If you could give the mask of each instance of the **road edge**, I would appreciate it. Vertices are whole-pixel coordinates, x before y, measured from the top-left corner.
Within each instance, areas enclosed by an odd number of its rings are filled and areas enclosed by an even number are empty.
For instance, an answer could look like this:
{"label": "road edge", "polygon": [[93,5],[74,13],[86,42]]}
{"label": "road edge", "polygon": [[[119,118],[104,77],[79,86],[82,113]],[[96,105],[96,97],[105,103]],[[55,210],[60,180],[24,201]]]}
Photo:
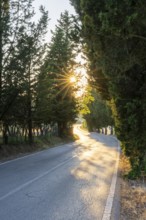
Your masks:
{"label": "road edge", "polygon": [[102,220],[115,220],[119,219],[120,207],[120,203],[119,190],[121,189],[117,187],[120,187],[119,180],[120,182],[119,175],[119,168],[120,150],[120,142],[115,137],[114,139],[118,141],[117,152],[117,160],[115,166],[113,175],[110,187],[109,193],[107,198],[105,207],[103,215]]}

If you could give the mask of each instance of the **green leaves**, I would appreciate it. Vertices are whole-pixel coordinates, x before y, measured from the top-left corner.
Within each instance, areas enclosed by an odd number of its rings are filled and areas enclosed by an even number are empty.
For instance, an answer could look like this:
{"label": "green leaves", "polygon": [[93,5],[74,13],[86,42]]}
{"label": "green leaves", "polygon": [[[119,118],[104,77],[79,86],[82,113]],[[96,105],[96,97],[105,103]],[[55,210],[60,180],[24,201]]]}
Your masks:
{"label": "green leaves", "polygon": [[94,90],[92,91],[92,95],[94,99],[92,99],[92,102],[88,103],[89,112],[85,115],[85,119],[87,120],[87,124],[89,128],[90,126],[90,130],[98,129],[109,126],[109,125],[113,126],[113,120],[111,116],[111,112],[110,107],[109,107],[107,102],[103,101],[99,95],[98,96]]}
{"label": "green leaves", "polygon": [[32,0],[21,0],[19,1],[1,1],[0,4],[0,112],[1,126],[3,126],[4,134],[8,133],[9,127],[17,124],[19,126],[23,129],[27,127],[29,131],[30,143],[32,140],[32,131],[33,115],[35,110],[36,88],[36,81],[35,77],[37,76],[41,63],[42,56],[44,52],[43,41],[43,37],[46,32],[48,17],[48,13],[41,7],[42,16],[37,24],[31,21],[34,15],[34,11],[32,7]]}
{"label": "green leaves", "polygon": [[[38,95],[37,110],[37,114],[43,119],[42,123],[48,123],[48,121],[55,123],[57,122],[59,127],[59,135],[62,136],[67,129],[68,131],[68,125],[74,122],[77,112],[76,107],[76,103],[74,95],[73,96],[74,91],[74,87],[70,84],[69,78],[73,73],[76,65],[75,58],[75,45],[71,36],[74,30],[73,28],[72,19],[69,15],[67,11],[63,12],[57,25],[55,31],[52,32],[52,38],[49,46],[47,56],[46,54],[44,65],[42,66],[38,81]],[[41,110],[43,105],[45,110],[43,113]]]}
{"label": "green leaves", "polygon": [[145,146],[146,142],[145,138],[146,134],[146,117],[145,110],[146,102],[145,98],[146,78],[146,30],[146,20],[145,16],[146,10],[146,2],[143,0],[138,1],[128,0],[121,1],[117,0],[98,1],[94,0],[90,1],[84,0],[81,1],[73,0],[71,1],[77,10],[81,19],[84,39],[87,45],[87,54],[90,61],[90,70],[89,72],[92,78],[91,85],[94,85],[104,98],[112,100],[112,106],[113,114],[115,118],[117,134],[124,144],[127,153],[131,158],[133,169],[143,166],[141,161],[143,161],[146,154]]}

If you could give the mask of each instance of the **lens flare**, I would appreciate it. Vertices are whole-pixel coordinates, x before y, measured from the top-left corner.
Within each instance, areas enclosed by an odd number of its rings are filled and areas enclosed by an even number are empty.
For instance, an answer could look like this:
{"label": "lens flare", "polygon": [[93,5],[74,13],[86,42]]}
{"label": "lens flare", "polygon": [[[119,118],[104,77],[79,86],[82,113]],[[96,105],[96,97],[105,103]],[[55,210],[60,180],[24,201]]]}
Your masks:
{"label": "lens flare", "polygon": [[73,83],[77,82],[76,81],[76,78],[73,76],[70,77],[70,82]]}

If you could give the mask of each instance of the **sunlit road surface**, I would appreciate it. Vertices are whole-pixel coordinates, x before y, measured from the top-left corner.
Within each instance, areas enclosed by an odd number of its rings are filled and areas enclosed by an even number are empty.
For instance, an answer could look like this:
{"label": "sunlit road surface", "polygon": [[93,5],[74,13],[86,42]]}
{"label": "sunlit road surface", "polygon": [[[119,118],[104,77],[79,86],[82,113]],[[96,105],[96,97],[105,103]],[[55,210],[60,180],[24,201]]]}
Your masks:
{"label": "sunlit road surface", "polygon": [[118,154],[117,146],[118,144],[117,140],[111,136],[107,136],[95,133],[89,133],[81,130],[77,127],[75,127],[75,132],[82,138],[76,142],[53,148],[27,156],[0,164],[0,220],[102,220],[110,189]]}

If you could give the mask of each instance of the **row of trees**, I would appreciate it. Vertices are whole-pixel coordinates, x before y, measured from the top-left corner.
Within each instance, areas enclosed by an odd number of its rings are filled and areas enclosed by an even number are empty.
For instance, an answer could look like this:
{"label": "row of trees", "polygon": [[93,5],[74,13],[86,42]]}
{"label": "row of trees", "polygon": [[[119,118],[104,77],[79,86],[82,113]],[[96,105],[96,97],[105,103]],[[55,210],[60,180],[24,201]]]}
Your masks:
{"label": "row of trees", "polygon": [[98,91],[102,96],[102,97],[110,102],[115,121],[116,129],[116,134],[121,141],[124,152],[130,157],[133,170],[130,174],[133,177],[139,175],[141,170],[146,172],[146,150],[145,146],[146,142],[146,65],[146,55],[145,51],[146,47],[146,20],[145,16],[146,10],[146,4],[145,0],[141,0],[137,1],[133,0],[126,0],[122,1],[118,0],[110,0],[106,1],[94,0],[71,0],[77,12],[82,23],[82,36],[87,46],[87,55],[90,61],[90,75]]}
{"label": "row of trees", "polygon": [[52,31],[52,39],[48,44],[44,41],[47,30],[48,22],[48,14],[42,6],[40,7],[41,15],[39,22],[35,23],[33,17],[35,13],[32,6],[33,0],[22,1],[13,0],[8,1],[1,1],[0,6],[0,80],[0,132],[3,136],[3,143],[8,144],[11,139],[30,142],[28,144],[33,144],[33,135],[45,134],[53,128],[53,132],[56,132],[60,136],[68,135],[71,131],[71,126],[75,121],[79,110],[84,116],[90,129],[100,128],[109,124],[109,112],[105,105],[95,93],[88,88],[78,98],[75,94],[79,87],[85,86],[80,83],[76,82],[76,86],[69,79],[75,75],[77,82],[82,74],[75,72],[79,65],[76,60],[77,54],[81,51],[80,35],[78,23],[75,17],[69,15],[67,11],[62,14],[58,22],[54,31]]}
{"label": "row of trees", "polygon": [[74,19],[69,16],[68,12],[63,13],[55,30],[52,34],[52,40],[48,45],[44,41],[48,23],[48,13],[41,5],[40,10],[42,15],[37,23],[35,23],[33,17],[35,13],[32,4],[33,0],[4,0],[0,2],[0,131],[3,135],[3,140],[6,145],[8,142],[8,137],[13,136],[19,136],[24,137],[31,145],[33,141],[33,132],[46,128],[48,124],[53,124],[58,123],[59,131],[60,136],[64,135],[66,128],[70,126],[70,123],[74,121],[77,112],[75,99],[73,95],[73,87],[70,85],[69,78],[73,72],[76,65],[74,60],[75,54],[75,45],[71,37],[74,33]]}
{"label": "row of trees", "polygon": [[9,127],[18,126],[22,127],[23,133],[27,131],[29,137],[29,141],[32,142],[32,99],[34,92],[34,88],[36,84],[35,76],[38,72],[36,65],[40,59],[42,54],[42,39],[45,34],[47,25],[48,16],[43,7],[39,8],[42,13],[42,16],[37,24],[31,21],[32,17],[34,16],[34,12],[32,6],[32,0],[25,1],[1,1],[0,4],[0,110],[1,130],[3,133],[4,142],[7,143],[8,139],[8,134],[12,134],[14,129]]}
{"label": "row of trees", "polygon": [[90,132],[94,131],[101,132],[107,134],[108,130],[108,127],[112,129],[110,129],[110,134],[113,134],[113,130],[114,122],[112,115],[111,109],[109,105],[108,101],[102,99],[100,95],[101,94],[98,94],[95,88],[90,86],[89,81],[88,83],[85,87],[85,90],[83,94],[78,98],[80,103],[79,108],[81,116],[85,119],[85,124]]}
{"label": "row of trees", "polygon": [[89,131],[95,131],[95,130],[100,133],[104,131],[105,134],[107,134],[107,129],[109,125],[110,127],[110,134],[113,134],[113,130],[114,122],[112,116],[111,110],[108,104],[105,100],[101,99],[100,95],[95,92],[95,90],[92,90],[92,96],[94,100],[87,104],[87,106],[89,109],[89,113],[85,114],[84,117],[86,121]]}

